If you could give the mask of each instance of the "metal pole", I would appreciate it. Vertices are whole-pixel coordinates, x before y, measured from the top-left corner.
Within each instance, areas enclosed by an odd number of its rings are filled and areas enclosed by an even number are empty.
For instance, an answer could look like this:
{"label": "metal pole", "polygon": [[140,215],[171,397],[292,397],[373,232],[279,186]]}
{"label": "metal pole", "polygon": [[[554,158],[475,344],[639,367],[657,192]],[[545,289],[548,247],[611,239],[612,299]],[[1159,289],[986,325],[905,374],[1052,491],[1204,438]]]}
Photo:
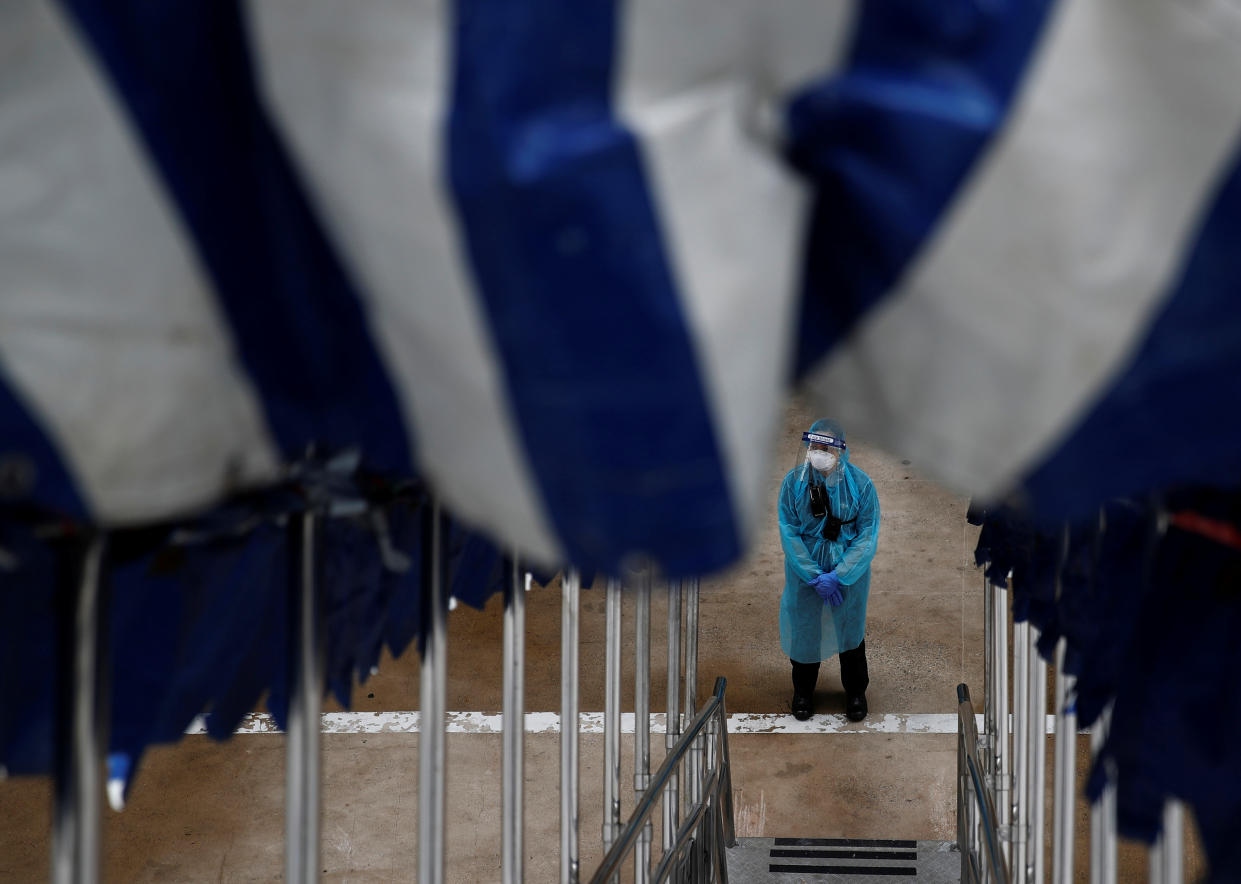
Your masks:
{"label": "metal pole", "polygon": [[968,840],[968,852],[971,858],[977,857],[979,866],[983,865],[983,852],[981,848],[982,841],[979,830],[981,813],[974,791],[971,787],[968,791],[966,806],[967,815],[966,822],[966,828]]}
{"label": "metal pole", "polygon": [[965,735],[960,723],[958,721],[957,766],[957,793],[956,797],[957,817],[957,843],[962,846],[961,855],[960,881],[964,884],[975,884],[971,872],[971,849],[967,844],[967,804],[969,800],[968,777],[965,748]]}
{"label": "metal pole", "polygon": [[1184,856],[1183,841],[1184,830],[1183,805],[1175,799],[1169,799],[1165,804],[1163,816],[1163,826],[1159,841],[1163,884],[1183,884],[1184,876]]}
{"label": "metal pole", "polygon": [[[1001,678],[1000,672],[1006,672],[1006,660],[1001,661],[1001,646],[1007,654],[1007,642],[1001,643],[1001,635],[1007,628],[1006,618],[997,615],[1000,588],[992,586],[983,568],[982,572],[984,604],[984,746],[978,754],[983,770],[984,781],[990,786],[997,816],[1003,816],[1002,809],[1008,800],[1002,772],[1002,760],[1008,735],[1007,715],[1001,717],[1000,708],[1007,709],[1005,694],[1008,685]],[[970,865],[971,874],[984,880],[990,873],[991,866],[980,855],[977,866]],[[973,805],[976,799],[967,779],[962,786],[965,792],[964,800]],[[1002,824],[1000,818],[992,821],[998,832]],[[963,857],[963,870],[967,864]]]}
{"label": "metal pole", "polygon": [[984,846],[986,838],[984,827],[982,808],[978,801],[971,787],[968,802],[970,818],[971,854],[977,858],[978,866],[985,869],[988,865]]}
{"label": "metal pole", "polygon": [[986,750],[980,754],[985,773],[992,776],[992,790],[998,789],[996,762],[999,750],[997,745],[1000,735],[996,712],[996,702],[998,693],[996,657],[996,625],[993,611],[995,606],[994,595],[984,569],[982,569],[984,608],[984,735]]}
{"label": "metal pole", "polygon": [[[680,643],[682,624],[682,614],[681,607],[682,589],[680,581],[670,581],[668,585],[667,620],[667,670],[665,750],[669,754],[675,746],[680,733],[679,721]],[[675,840],[679,819],[679,792],[678,771],[674,769],[669,776],[663,799],[663,845],[666,852]]]}
{"label": "metal pole", "polygon": [[971,867],[977,844],[974,814],[974,803],[971,799],[972,793],[967,765],[965,748],[966,742],[964,729],[958,719],[957,799],[958,818],[957,831],[957,841],[961,848],[962,860],[962,882],[970,882],[973,877],[967,873]]}
{"label": "metal pole", "polygon": [[[649,784],[650,764],[649,674],[650,666],[649,646],[650,640],[650,573],[644,568],[637,574],[637,589],[635,595],[635,762],[634,767],[635,801],[639,802]],[[635,849],[635,884],[646,884],[649,874],[649,865],[651,846],[651,833],[649,824],[644,827]]]}
{"label": "metal pole", "polygon": [[1148,852],[1148,881],[1152,884],[1180,884],[1183,880],[1183,824],[1182,805],[1174,799],[1168,799],[1164,804],[1161,830]]}
{"label": "metal pole", "polygon": [[55,884],[94,884],[99,880],[100,842],[102,791],[100,785],[104,753],[105,731],[101,703],[107,635],[107,617],[100,615],[107,608],[101,601],[101,577],[104,542],[102,534],[89,539],[79,553],[81,565],[76,584],[67,595],[68,604],[61,612],[56,734],[51,879]]}
{"label": "metal pole", "polygon": [[[717,735],[720,742],[720,750],[719,757],[721,766],[720,771],[721,828],[723,836],[722,848],[736,847],[735,820],[731,775],[731,765],[727,740],[727,713],[724,700],[721,693],[721,701],[716,714],[718,725]],[[721,679],[717,677],[715,692],[720,693]]]}
{"label": "metal pole", "polygon": [[325,666],[325,651],[320,620],[320,597],[316,572],[316,551],[319,517],[311,511],[291,516],[291,542],[294,563],[290,577],[290,673],[288,723],[286,738],[286,792],[285,877],[288,882],[310,882],[318,879],[320,858],[321,773],[320,743],[322,694]]}
{"label": "metal pole", "polygon": [[1014,794],[1012,825],[1014,847],[1012,867],[1013,881],[1022,884],[1027,881],[1029,853],[1029,751],[1030,741],[1029,700],[1030,668],[1029,664],[1030,626],[1028,620],[1013,624],[1014,654],[1014,697],[1013,708],[1014,730],[1013,748]]}
{"label": "metal pole", "polygon": [[[697,713],[697,694],[699,601],[699,578],[690,578],[685,585],[686,633],[685,666],[685,719],[691,722]],[[697,739],[690,749],[688,771],[688,799],[690,807],[696,807],[701,801],[701,783],[702,779],[701,764],[701,739]]]}
{"label": "metal pole", "polygon": [[578,730],[579,681],[578,654],[580,577],[575,570],[569,569],[562,577],[561,713],[560,836],[560,884],[576,884],[579,875],[578,826],[579,735]]}
{"label": "metal pole", "polygon": [[1028,658],[1030,665],[1030,724],[1029,735],[1030,781],[1029,792],[1032,809],[1030,820],[1029,840],[1031,846],[1029,855],[1033,884],[1043,884],[1045,877],[1044,835],[1046,795],[1046,699],[1047,663],[1037,652],[1038,629],[1031,625],[1030,632]]}
{"label": "metal pole", "polygon": [[620,831],[621,815],[620,786],[620,745],[621,715],[620,711],[622,622],[621,585],[617,579],[608,579],[606,591],[606,627],[604,762],[604,807],[602,833],[604,854],[610,849]]}
{"label": "metal pole", "polygon": [[[1116,820],[1116,789],[1113,765],[1108,764],[1108,780],[1100,797],[1091,808],[1091,884],[1116,884],[1116,874],[1117,827]],[[1097,759],[1103,747],[1110,726],[1111,708],[1110,703],[1091,729],[1091,743],[1093,754]]]}
{"label": "metal pole", "polygon": [[1067,641],[1062,637],[1057,645],[1056,658],[1055,712],[1056,716],[1056,748],[1054,766],[1053,852],[1053,881],[1057,884],[1072,884],[1074,863],[1076,768],[1076,741],[1077,719],[1075,707],[1069,700],[1074,691],[1075,677],[1064,672]]}
{"label": "metal pole", "polygon": [[520,884],[524,879],[524,677],[525,597],[530,585],[531,575],[520,571],[518,559],[514,554],[504,617],[503,652],[504,656],[503,699],[504,707],[502,825],[502,884]]}
{"label": "metal pole", "polygon": [[[1011,826],[1012,793],[1012,756],[1010,750],[1011,723],[1009,713],[1009,656],[1008,591],[1006,586],[995,585],[992,589],[994,595],[993,614],[995,619],[996,703],[996,712],[999,735],[994,748],[996,756],[996,809],[999,817],[998,824],[1005,828]],[[1012,860],[1011,841],[1005,839],[1002,843],[1006,860]]]}
{"label": "metal pole", "polygon": [[439,501],[433,501],[424,532],[424,561],[429,560],[429,572],[423,586],[424,603],[423,644],[420,687],[421,699],[419,765],[419,884],[443,884],[445,842],[444,819],[445,797],[445,747],[446,641],[447,592],[444,526]]}
{"label": "metal pole", "polygon": [[[1105,762],[1106,781],[1099,799],[1091,806],[1091,884],[1115,884],[1117,877],[1117,815],[1116,772],[1114,762]],[[1109,703],[1100,714],[1091,729],[1091,746],[1093,759],[1098,760],[1109,733],[1113,706]],[[1100,507],[1098,527],[1101,536],[1107,533],[1106,507]],[[1165,526],[1161,516],[1159,530],[1161,537]]]}

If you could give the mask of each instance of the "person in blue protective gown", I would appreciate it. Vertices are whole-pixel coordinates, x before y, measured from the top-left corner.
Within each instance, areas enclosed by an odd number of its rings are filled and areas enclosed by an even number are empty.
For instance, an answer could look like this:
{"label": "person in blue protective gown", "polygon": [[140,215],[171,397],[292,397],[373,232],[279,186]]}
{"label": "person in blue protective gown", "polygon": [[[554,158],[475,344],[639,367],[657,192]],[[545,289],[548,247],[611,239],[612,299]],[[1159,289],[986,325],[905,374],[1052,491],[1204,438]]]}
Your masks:
{"label": "person in blue protective gown", "polygon": [[879,502],[872,481],[861,469],[851,464],[843,428],[831,420],[818,420],[803,434],[798,464],[784,477],[779,493],[778,518],[785,563],[785,582],[780,609],[781,646],[791,661],[793,687],[792,712],[798,720],[807,720],[812,713],[812,698],[821,662],[839,654],[848,719],[860,722],[867,713],[866,690],[869,682],[864,639],[871,562],[876,552],[880,518]]}

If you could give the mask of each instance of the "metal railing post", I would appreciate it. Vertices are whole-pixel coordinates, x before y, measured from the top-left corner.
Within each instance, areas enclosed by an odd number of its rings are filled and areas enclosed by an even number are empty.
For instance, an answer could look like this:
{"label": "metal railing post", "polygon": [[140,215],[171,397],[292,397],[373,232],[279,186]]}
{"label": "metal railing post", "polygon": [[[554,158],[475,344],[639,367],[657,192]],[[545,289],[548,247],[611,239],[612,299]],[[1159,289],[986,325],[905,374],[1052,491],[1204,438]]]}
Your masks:
{"label": "metal railing post", "polygon": [[[670,752],[677,742],[680,734],[679,714],[680,656],[680,642],[682,626],[682,614],[681,607],[682,589],[680,581],[669,581],[668,586],[667,615],[667,648],[665,752]],[[670,775],[663,799],[663,843],[665,852],[674,841],[679,823],[679,771],[674,768]]]}
{"label": "metal railing post", "polygon": [[520,884],[524,879],[524,662],[525,632],[525,597],[530,585],[531,575],[520,570],[519,561],[514,554],[505,606],[503,642],[504,666],[503,691],[503,711],[502,878],[503,884]]}
{"label": "metal railing post", "polygon": [[1179,800],[1169,799],[1164,806],[1162,831],[1159,838],[1160,856],[1160,864],[1162,872],[1162,884],[1183,884],[1184,876],[1184,825],[1183,806]]}
{"label": "metal railing post", "polygon": [[293,555],[289,586],[289,702],[286,740],[285,847],[285,880],[291,882],[310,882],[318,879],[320,855],[321,777],[320,739],[322,698],[325,668],[325,651],[316,567],[319,518],[313,511],[295,514],[290,520],[290,539]]}
{"label": "metal railing post", "polygon": [[[649,571],[644,567],[638,574],[635,596],[635,754],[634,771],[635,802],[640,803],[649,784],[650,764],[649,674],[650,668],[650,594],[651,584]],[[635,851],[634,871],[636,884],[647,884],[652,836],[649,824],[641,832]]]}
{"label": "metal railing post", "polygon": [[1067,643],[1062,637],[1057,645],[1056,656],[1055,712],[1056,718],[1056,746],[1054,768],[1053,849],[1053,881],[1057,884],[1072,884],[1074,864],[1076,769],[1076,743],[1077,719],[1075,707],[1070,699],[1073,695],[1076,678],[1064,672]]}
{"label": "metal railing post", "polygon": [[609,578],[606,589],[606,625],[605,698],[603,811],[602,842],[606,854],[618,835],[621,822],[620,784],[621,676],[622,614],[620,581]]}
{"label": "metal railing post", "polygon": [[107,606],[102,597],[101,578],[105,540],[101,534],[91,538],[80,548],[78,572],[73,587],[64,586],[66,604],[60,612],[54,756],[54,796],[52,830],[51,880],[56,884],[92,884],[100,880],[101,811],[102,799],[101,781],[105,741],[104,708],[105,694],[102,688],[107,682]]}
{"label": "metal railing post", "polygon": [[984,707],[983,713],[985,746],[986,750],[982,759],[986,773],[994,779],[993,789],[998,788],[997,765],[999,751],[998,744],[1000,733],[996,707],[996,700],[998,693],[996,652],[996,626],[994,613],[995,601],[990,582],[983,567],[982,571],[984,606]]}
{"label": "metal railing post", "polygon": [[735,812],[733,802],[731,783],[731,762],[727,736],[727,717],[726,702],[722,694],[717,715],[720,751],[719,760],[719,768],[721,772],[721,814],[724,840],[721,848],[727,848],[736,846],[735,825]]}
{"label": "metal railing post", "polygon": [[[1117,846],[1116,789],[1114,771],[1109,769],[1107,782],[1100,797],[1091,808],[1091,884],[1117,884]],[[1097,759],[1106,740],[1111,718],[1111,704],[1108,705],[1091,728],[1092,755]]]}
{"label": "metal railing post", "polygon": [[1014,736],[1013,741],[1014,796],[1012,817],[1013,851],[1012,871],[1014,882],[1026,883],[1029,867],[1029,832],[1030,744],[1029,697],[1030,675],[1029,655],[1030,645],[1030,625],[1028,621],[1014,623],[1013,636],[1014,647],[1013,702]]}
{"label": "metal railing post", "polygon": [[[687,721],[692,720],[697,708],[698,639],[699,609],[699,578],[691,578],[685,582],[686,636],[685,661],[685,691],[684,714]],[[687,771],[687,804],[691,807],[701,802],[701,744],[699,740],[690,750]]]}
{"label": "metal railing post", "polygon": [[972,794],[966,804],[966,824],[968,852],[973,856],[983,856],[982,842],[984,837],[982,815],[976,799]]}
{"label": "metal railing post", "polygon": [[420,884],[443,884],[445,840],[444,822],[445,796],[445,772],[446,618],[448,609],[444,526],[439,500],[431,504],[423,536],[424,561],[430,563],[423,587],[423,641],[420,682],[419,793],[419,830],[418,855]]}
{"label": "metal railing post", "polygon": [[[968,856],[973,864],[974,857],[980,855],[979,847],[978,816],[979,818],[977,803],[972,794],[972,789],[966,788],[966,799],[961,806],[963,817],[959,826],[960,830],[958,840],[962,847],[963,856]],[[966,770],[965,763],[963,763],[961,769]],[[968,783],[968,772],[966,772],[966,783]]]}
{"label": "metal railing post", "polygon": [[728,884],[728,874],[726,850],[737,845],[735,830],[735,812],[733,802],[731,782],[731,762],[727,736],[727,712],[723,694],[720,692],[720,703],[716,714],[719,744],[718,767],[719,797],[720,805],[716,813],[718,842],[715,846],[720,884]]}
{"label": "metal railing post", "polygon": [[960,881],[964,884],[975,884],[976,880],[972,873],[972,851],[968,843],[967,828],[967,814],[966,809],[969,798],[968,787],[968,774],[965,750],[965,734],[958,724],[956,796],[957,818],[957,843],[960,848],[961,862]]}
{"label": "metal railing post", "polygon": [[578,829],[579,737],[578,729],[579,685],[578,647],[580,578],[576,570],[569,570],[562,577],[561,676],[561,770],[560,783],[561,833],[560,876],[561,884],[576,884],[579,876]]}
{"label": "metal railing post", "polygon": [[1183,884],[1183,806],[1174,799],[1168,799],[1164,804],[1161,830],[1148,852],[1148,881],[1152,884]]}
{"label": "metal railing post", "polygon": [[[997,689],[995,699],[995,711],[999,733],[994,747],[996,784],[995,795],[999,826],[1004,830],[1012,826],[1012,754],[1010,748],[1010,741],[1013,729],[1010,722],[1009,685],[1009,655],[1008,594],[1007,586],[993,585],[992,590],[994,597],[993,610],[996,672],[995,681]],[[1011,861],[1013,850],[1009,839],[1002,842],[1006,860]]]}
{"label": "metal railing post", "polygon": [[1043,884],[1045,877],[1045,837],[1044,833],[1046,798],[1046,699],[1047,663],[1037,652],[1037,643],[1040,631],[1031,624],[1028,656],[1030,675],[1029,697],[1030,701],[1029,755],[1030,763],[1030,776],[1029,793],[1031,809],[1028,832],[1030,872],[1029,880],[1036,884]]}

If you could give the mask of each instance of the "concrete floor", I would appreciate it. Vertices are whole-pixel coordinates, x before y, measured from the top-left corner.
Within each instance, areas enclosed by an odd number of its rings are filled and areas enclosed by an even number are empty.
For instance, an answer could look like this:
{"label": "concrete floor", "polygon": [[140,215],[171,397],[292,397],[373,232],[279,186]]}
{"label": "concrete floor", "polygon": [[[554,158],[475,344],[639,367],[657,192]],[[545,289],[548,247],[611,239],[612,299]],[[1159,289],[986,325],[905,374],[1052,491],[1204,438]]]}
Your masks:
{"label": "concrete floor", "polygon": [[[982,702],[982,579],[971,563],[976,531],[964,522],[967,501],[923,477],[915,453],[886,453],[853,439],[851,459],[874,479],[882,507],[880,546],[874,563],[867,635],[871,720],[845,732],[737,734],[729,737],[739,837],[887,838],[940,842],[955,839],[955,735],[881,733],[869,724],[885,713],[953,713],[956,684],[965,680]],[[122,814],[105,814],[105,882],[280,881],[283,868],[283,736],[257,733],[218,744],[200,735],[151,751],[133,785],[130,805]],[[776,491],[805,427],[817,416],[795,399],[787,410],[787,430],[774,447],[769,515],[750,555],[731,571],[702,579],[698,695],[705,698],[716,676],[726,676],[729,713],[788,713],[790,696],[789,665],[778,644],[778,606],[784,572],[774,513]],[[412,881],[416,878],[418,739],[417,734],[325,735],[322,868],[327,881],[358,882]],[[453,734],[448,737],[447,879],[461,884],[500,880],[500,739],[495,734]],[[461,606],[449,616],[448,710],[500,711],[502,606],[497,597],[481,612]],[[48,879],[51,788],[46,780],[13,779],[0,783],[0,882],[34,882]],[[554,882],[558,868],[558,736],[533,732],[526,737],[526,881]],[[526,708],[532,712],[559,709],[560,596],[557,583],[534,589],[528,598]],[[604,599],[602,581],[583,592],[580,632],[581,711],[601,712],[604,705]],[[585,735],[581,747],[581,869],[586,877],[601,859],[602,736]],[[389,661],[355,693],[354,708],[362,711],[418,710],[419,661],[410,654]],[[666,708],[666,593],[657,590],[652,605],[651,711]],[[833,661],[824,665],[815,704],[818,713],[839,715],[844,705],[837,668]],[[633,709],[632,601],[626,601],[623,710]],[[1120,881],[1145,880],[1144,849],[1124,845]],[[626,737],[622,783],[632,782],[632,737]],[[1078,880],[1087,880],[1085,842],[1078,838]],[[651,738],[654,765],[663,754],[663,736]],[[1089,830],[1084,802],[1079,802],[1079,834]],[[1079,739],[1079,771],[1088,761],[1086,738]],[[1191,840],[1191,867],[1201,870],[1201,852]],[[632,792],[624,793],[624,812],[632,808]]]}

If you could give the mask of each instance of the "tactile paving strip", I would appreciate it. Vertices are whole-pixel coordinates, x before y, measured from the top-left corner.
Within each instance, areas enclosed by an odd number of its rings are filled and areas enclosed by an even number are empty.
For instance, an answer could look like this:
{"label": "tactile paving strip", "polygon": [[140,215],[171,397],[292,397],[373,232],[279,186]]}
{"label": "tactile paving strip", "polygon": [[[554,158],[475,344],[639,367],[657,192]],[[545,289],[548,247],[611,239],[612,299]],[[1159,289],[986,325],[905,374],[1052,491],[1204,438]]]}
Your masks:
{"label": "tactile paving strip", "polygon": [[821,884],[825,882],[848,882],[856,884],[910,880],[919,884],[957,884],[960,880],[960,854],[954,842],[887,839],[744,838],[728,851],[729,879],[744,882],[781,882],[785,884]]}

